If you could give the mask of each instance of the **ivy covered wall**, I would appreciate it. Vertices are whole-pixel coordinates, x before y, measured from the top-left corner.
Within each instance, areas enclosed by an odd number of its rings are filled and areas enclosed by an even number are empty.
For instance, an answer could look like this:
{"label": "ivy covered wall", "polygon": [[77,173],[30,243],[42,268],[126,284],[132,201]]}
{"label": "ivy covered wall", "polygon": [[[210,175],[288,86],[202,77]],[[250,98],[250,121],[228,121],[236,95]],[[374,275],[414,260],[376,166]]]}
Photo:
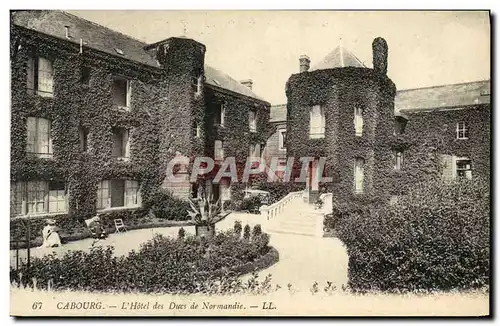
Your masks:
{"label": "ivy covered wall", "polygon": [[[389,173],[391,164],[389,139],[393,136],[393,114],[395,86],[386,76],[367,68],[345,67],[308,72],[292,75],[287,84],[287,95],[288,99],[287,110],[287,155],[297,158],[303,156],[326,157],[326,167],[324,175],[333,178],[333,183],[326,188],[333,190],[334,201],[362,201],[376,190],[378,194],[385,191],[378,186],[383,182],[383,177]],[[325,138],[309,139],[309,110],[314,105],[322,105],[325,117]],[[354,194],[354,162],[357,157],[364,158],[364,194]],[[361,137],[356,136],[354,124],[354,109],[357,105],[363,109],[363,133]]]}
{"label": "ivy covered wall", "polygon": [[[102,179],[124,178],[140,181],[143,207],[148,209],[152,204],[151,200],[164,183],[167,163],[178,153],[192,157],[210,151],[206,147],[216,135],[223,138],[226,156],[235,154],[241,158],[247,157],[249,141],[259,141],[267,138],[266,129],[269,117],[268,104],[232,94],[214,91],[205,94],[207,88],[202,86],[201,93],[194,95],[193,78],[203,74],[205,47],[196,41],[182,38],[172,38],[154,45],[149,51],[158,59],[159,67],[153,67],[100,52],[85,46],[82,54],[79,45],[12,25],[11,34],[11,66],[12,70],[11,145],[11,181],[54,180],[65,181],[69,194],[69,216],[78,220],[96,213],[97,185]],[[32,49],[53,61],[53,97],[49,98],[27,94],[27,55]],[[26,117],[48,118],[52,123],[53,159],[32,158],[26,154]],[[125,162],[113,160],[112,156],[112,127],[122,127],[130,129],[130,160]],[[113,105],[112,90],[113,76],[121,76],[129,79],[131,92],[130,101],[130,111],[126,112]],[[209,122],[212,99],[224,99],[228,105],[226,131],[210,128]],[[258,133],[250,135],[248,131],[248,112],[249,108],[257,108],[259,113]],[[80,126],[88,129],[88,150],[84,153],[80,148]],[[203,121],[206,127],[201,138],[195,137],[197,121]],[[83,67],[90,68],[90,79],[88,83],[81,83]]]}

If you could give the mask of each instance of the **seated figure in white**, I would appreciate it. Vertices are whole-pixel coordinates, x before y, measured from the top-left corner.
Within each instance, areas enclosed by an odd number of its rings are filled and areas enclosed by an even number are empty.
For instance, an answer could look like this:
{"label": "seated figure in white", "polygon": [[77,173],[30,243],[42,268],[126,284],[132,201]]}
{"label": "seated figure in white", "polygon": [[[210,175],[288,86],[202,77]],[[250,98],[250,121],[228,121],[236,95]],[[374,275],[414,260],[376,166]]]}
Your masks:
{"label": "seated figure in white", "polygon": [[47,223],[45,227],[44,227],[42,231],[43,243],[41,247],[47,248],[54,247],[58,247],[62,246],[59,234],[58,233],[58,229],[55,225],[55,220],[47,220]]}

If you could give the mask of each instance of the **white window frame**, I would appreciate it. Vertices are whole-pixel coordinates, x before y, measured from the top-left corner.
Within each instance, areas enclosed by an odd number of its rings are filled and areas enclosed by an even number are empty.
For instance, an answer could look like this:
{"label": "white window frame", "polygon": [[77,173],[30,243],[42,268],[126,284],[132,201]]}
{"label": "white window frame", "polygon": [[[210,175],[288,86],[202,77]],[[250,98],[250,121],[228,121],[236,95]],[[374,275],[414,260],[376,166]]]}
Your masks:
{"label": "white window frame", "polygon": [[395,205],[397,204],[399,200],[399,196],[397,195],[392,195],[390,196],[389,205],[393,206],[391,205]]}
{"label": "white window frame", "polygon": [[[310,124],[309,133],[310,139],[317,139],[324,138],[325,136],[325,124],[326,122],[324,108],[320,105],[315,105],[311,107],[309,111],[310,115]],[[315,111],[319,112],[319,117],[315,117],[314,112]]]}
{"label": "white window frame", "polygon": [[[121,127],[116,127],[113,130],[112,142],[113,141],[112,147],[113,145],[112,152],[112,157],[118,160],[124,161],[128,161],[130,158],[130,144],[131,138],[130,133],[130,129],[125,128]],[[121,151],[120,155],[115,155],[114,156],[113,151],[115,147],[114,138],[116,134],[115,131],[119,131],[121,135]]]}
{"label": "white window frame", "polygon": [[223,126],[224,126],[225,121],[226,105],[225,103],[221,103],[220,106],[220,125]]}
{"label": "white window frame", "polygon": [[29,94],[36,94],[43,97],[53,97],[54,72],[52,60],[49,59],[43,56],[39,56],[30,54],[27,61],[27,89]]}
{"label": "white window frame", "polygon": [[357,137],[361,137],[363,133],[363,126],[364,122],[363,117],[363,108],[360,106],[355,106],[354,109],[354,122],[355,134]]}
{"label": "white window frame", "polygon": [[279,148],[279,150],[283,151],[286,150],[285,142],[286,134],[287,130],[284,128],[278,130]]}
{"label": "white window frame", "polygon": [[465,140],[469,138],[468,135],[468,130],[467,126],[465,122],[458,122],[456,126],[456,139]]}
{"label": "white window frame", "polygon": [[[223,161],[224,159],[224,152],[223,141],[219,140],[215,140],[214,145],[214,160],[217,161]],[[217,145],[220,144],[220,146]]]}
{"label": "white window frame", "polygon": [[360,194],[364,192],[364,169],[365,161],[363,158],[357,157],[354,161],[354,191],[356,194]]}
{"label": "white window frame", "polygon": [[252,109],[250,110],[249,111],[249,131],[253,133],[257,132],[257,110],[253,109]]}
{"label": "white window frame", "polygon": [[194,92],[195,97],[200,96],[202,92],[203,79],[203,75],[201,73],[199,76],[193,77],[193,79],[192,84],[195,89]]}
{"label": "white window frame", "polygon": [[[459,171],[465,171],[465,178],[469,180],[473,179],[472,178],[472,167],[471,169],[472,162],[469,158],[465,157],[455,157],[455,155],[452,159],[452,167],[453,167],[452,171],[453,175],[453,179],[458,179],[459,177]],[[468,161],[469,163],[469,167],[464,169],[459,169],[458,166],[459,162],[463,162],[461,161]]]}
{"label": "white window frame", "polygon": [[124,81],[126,82],[125,87],[125,93],[126,91],[125,98],[125,106],[114,103],[114,94],[112,94],[113,100],[113,105],[116,105],[117,107],[126,111],[129,111],[131,108],[131,83],[129,79],[125,77],[121,76],[113,76],[113,86],[112,86],[114,89],[114,85],[115,81],[119,80]]}
{"label": "white window frame", "polygon": [[[53,158],[52,137],[52,124],[50,120],[44,118],[34,117],[28,117],[26,121],[26,127],[27,131],[26,136],[26,153],[33,156],[40,158]],[[46,123],[47,129],[46,136],[44,136],[41,127],[42,122]],[[33,141],[30,140],[30,133],[34,133],[34,137]],[[30,130],[30,125],[34,125],[34,130]],[[46,145],[42,145],[42,141],[46,141]],[[42,147],[46,147],[46,150],[41,150]]]}
{"label": "white window frame", "polygon": [[404,159],[404,155],[403,151],[399,150],[395,150],[394,153],[395,162],[394,165],[394,170],[401,170],[403,165]]}
{"label": "white window frame", "polygon": [[260,144],[250,144],[249,153],[249,157],[252,159],[259,159],[261,156],[261,151]]}
{"label": "white window frame", "polygon": [[51,189],[52,184],[49,181],[37,180],[32,181],[20,181],[13,183],[11,183],[11,216],[17,217],[22,216],[40,216],[64,214],[68,212],[68,194],[66,184],[64,184],[63,189]]}
{"label": "white window frame", "polygon": [[140,183],[138,180],[124,179],[118,179],[124,181],[124,187],[123,200],[124,204],[123,206],[111,207],[112,199],[112,192],[111,190],[112,180],[110,179],[100,181],[98,185],[97,194],[96,207],[98,211],[113,210],[136,208],[141,207],[142,203],[141,193],[140,188]]}

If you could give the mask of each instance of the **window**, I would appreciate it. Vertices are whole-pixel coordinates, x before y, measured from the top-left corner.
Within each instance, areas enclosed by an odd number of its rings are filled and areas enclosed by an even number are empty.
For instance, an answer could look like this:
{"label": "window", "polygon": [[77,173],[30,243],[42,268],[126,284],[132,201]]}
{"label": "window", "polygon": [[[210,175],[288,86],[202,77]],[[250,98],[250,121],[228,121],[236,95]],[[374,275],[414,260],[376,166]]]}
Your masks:
{"label": "window", "polygon": [[354,119],[355,135],[358,136],[362,136],[363,128],[363,112],[362,108],[358,106],[354,108]]}
{"label": "window", "polygon": [[67,199],[65,185],[63,182],[48,181],[29,181],[25,182],[18,182],[11,184],[11,214],[15,216],[22,215],[38,215],[52,213],[63,213],[67,211]]}
{"label": "window", "polygon": [[124,128],[113,128],[112,143],[113,141],[112,157],[123,159],[128,159],[130,156],[130,150],[129,131]]}
{"label": "window", "polygon": [[85,85],[89,85],[90,79],[90,68],[88,67],[82,66],[81,69],[81,84]]}
{"label": "window", "polygon": [[468,130],[465,123],[464,122],[461,122],[457,123],[456,131],[456,135],[457,139],[468,139],[469,135]]}
{"label": "window", "polygon": [[224,126],[225,115],[226,107],[225,103],[221,103],[217,105],[217,106],[215,114],[214,123],[215,125],[219,125]]}
{"label": "window", "polygon": [[113,80],[112,88],[113,104],[121,108],[130,109],[130,98],[131,92],[130,81],[126,79],[119,77],[114,77]]}
{"label": "window", "polygon": [[27,88],[29,94],[36,94],[45,97],[53,97],[53,70],[52,63],[49,59],[42,57],[38,57],[34,55],[30,55],[28,58],[27,67]]}
{"label": "window", "polygon": [[249,156],[251,158],[260,158],[260,144],[252,144],[250,145]]}
{"label": "window", "polygon": [[43,118],[27,117],[27,135],[26,152],[37,157],[44,158],[51,158],[53,154],[52,146],[51,129],[51,121]]}
{"label": "window", "polygon": [[195,136],[198,138],[202,137],[201,136],[201,128],[200,123],[196,123],[195,128]]}
{"label": "window", "polygon": [[250,110],[249,113],[249,128],[250,132],[256,132],[257,130],[257,112],[254,110]]}
{"label": "window", "polygon": [[398,150],[394,152],[395,160],[394,169],[397,170],[401,170],[401,169],[403,162],[403,152],[399,150]]}
{"label": "window", "polygon": [[87,128],[80,126],[79,131],[80,149],[81,152],[87,152],[88,148],[88,136],[89,132],[88,128]]}
{"label": "window", "polygon": [[396,204],[398,203],[398,199],[399,199],[397,195],[391,195],[389,202],[389,206],[390,204],[391,206]]}
{"label": "window", "polygon": [[217,160],[223,160],[224,157],[223,144],[221,140],[216,140],[215,143],[214,148],[214,159]]}
{"label": "window", "polygon": [[396,117],[395,120],[395,126],[394,135],[402,135],[404,134],[407,122],[407,120],[401,117]]}
{"label": "window", "polygon": [[203,79],[203,75],[201,71],[202,70],[198,70],[196,74],[197,75],[193,77],[192,82],[192,86],[195,96],[197,96],[201,95],[202,91]]}
{"label": "window", "polygon": [[127,180],[115,179],[113,180],[104,180],[99,183],[97,194],[97,209],[117,208],[124,207],[141,207],[141,199],[139,186],[139,182],[135,180]]}
{"label": "window", "polygon": [[319,105],[314,105],[310,110],[310,138],[324,138],[325,128],[325,117],[323,108]]}
{"label": "window", "polygon": [[355,193],[362,193],[363,191],[364,171],[364,159],[362,158],[356,158],[355,161],[354,175],[355,189]]}
{"label": "window", "polygon": [[286,150],[286,145],[285,147],[286,141],[286,129],[281,129],[278,131],[279,145],[279,150]]}
{"label": "window", "polygon": [[456,177],[462,179],[472,179],[471,161],[467,159],[457,159],[456,162]]}

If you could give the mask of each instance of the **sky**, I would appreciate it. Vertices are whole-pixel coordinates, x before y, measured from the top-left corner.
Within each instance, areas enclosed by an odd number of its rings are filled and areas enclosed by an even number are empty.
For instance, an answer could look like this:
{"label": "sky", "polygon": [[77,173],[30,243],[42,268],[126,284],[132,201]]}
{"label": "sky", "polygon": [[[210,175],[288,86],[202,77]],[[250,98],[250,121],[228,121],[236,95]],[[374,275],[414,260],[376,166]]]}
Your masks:
{"label": "sky", "polygon": [[286,103],[285,84],[288,78],[299,70],[299,56],[305,54],[311,58],[311,67],[320,61],[341,42],[345,48],[353,53],[368,67],[372,67],[372,42],[375,37],[382,37],[387,41],[389,49],[388,74],[399,90],[490,79],[490,25],[488,12],[436,12],[401,11],[383,12],[357,11],[138,11],[120,10],[116,11],[68,11],[74,14],[148,43],[152,43],[174,36],[186,36],[205,44],[207,49],[205,63],[225,72],[237,80],[252,79],[254,92],[274,105]]}

